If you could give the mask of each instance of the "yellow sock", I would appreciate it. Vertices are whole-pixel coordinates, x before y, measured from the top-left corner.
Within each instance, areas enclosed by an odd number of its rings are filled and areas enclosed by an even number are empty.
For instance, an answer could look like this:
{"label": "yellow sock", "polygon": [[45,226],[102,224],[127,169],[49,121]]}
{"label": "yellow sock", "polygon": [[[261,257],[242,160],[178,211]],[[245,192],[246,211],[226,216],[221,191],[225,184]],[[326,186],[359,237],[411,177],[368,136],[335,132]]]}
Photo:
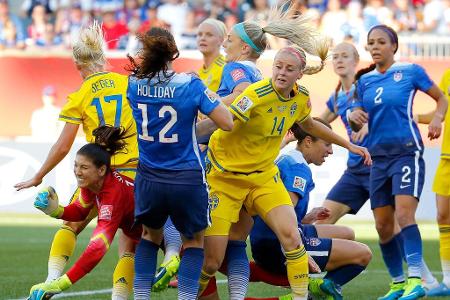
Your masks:
{"label": "yellow sock", "polygon": [[215,274],[209,274],[207,273],[202,269],[200,276],[199,283],[199,289],[198,296],[200,296],[204,291],[208,285],[208,284],[210,280],[214,275]]}
{"label": "yellow sock", "polygon": [[450,286],[450,225],[439,225],[440,239],[440,256],[442,268],[443,276],[443,281],[449,288]]}
{"label": "yellow sock", "polygon": [[285,252],[288,279],[295,299],[307,299],[308,293],[308,260],[305,248],[302,244],[300,247],[296,249],[291,251]]}
{"label": "yellow sock", "polygon": [[55,235],[51,246],[48,263],[48,273],[47,282],[54,280],[62,275],[66,264],[69,258],[73,253],[76,243],[76,235],[74,231],[69,226],[63,225],[57,232]]}
{"label": "yellow sock", "polygon": [[118,262],[114,271],[113,276],[113,286],[112,299],[115,300],[124,299],[128,299],[128,296],[131,291],[133,286],[134,274],[134,254],[130,253],[124,253]]}

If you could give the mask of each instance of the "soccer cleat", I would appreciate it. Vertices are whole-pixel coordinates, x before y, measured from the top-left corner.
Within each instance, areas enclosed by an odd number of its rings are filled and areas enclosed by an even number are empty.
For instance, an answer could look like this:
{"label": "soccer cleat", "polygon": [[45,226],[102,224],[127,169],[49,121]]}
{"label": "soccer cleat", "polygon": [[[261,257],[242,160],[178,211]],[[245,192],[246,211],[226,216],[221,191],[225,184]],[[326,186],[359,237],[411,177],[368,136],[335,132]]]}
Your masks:
{"label": "soccer cleat", "polygon": [[430,297],[449,296],[450,296],[450,288],[448,287],[443,283],[442,283],[437,287],[426,291],[426,295]]}
{"label": "soccer cleat", "polygon": [[336,285],[332,280],[319,278],[310,278],[309,281],[308,289],[313,299],[335,300],[339,300],[343,299],[340,289]]}
{"label": "soccer cleat", "polygon": [[420,278],[409,278],[407,283],[404,288],[404,292],[402,296],[398,299],[401,300],[415,300],[425,296],[425,291],[423,287],[422,288],[422,283]]}
{"label": "soccer cleat", "polygon": [[160,265],[154,279],[154,283],[152,289],[153,292],[160,292],[166,289],[167,289],[169,283],[172,278],[172,277],[176,275],[178,271],[180,263],[180,257],[177,255],[173,255],[167,262]]}
{"label": "soccer cleat", "polygon": [[400,282],[396,283],[392,282],[391,284],[390,282],[390,289],[383,297],[379,297],[378,300],[394,300],[398,299],[403,295],[405,286],[406,286],[405,282]]}
{"label": "soccer cleat", "polygon": [[279,300],[293,300],[294,298],[292,294],[287,294],[289,295],[283,295],[278,297]]}

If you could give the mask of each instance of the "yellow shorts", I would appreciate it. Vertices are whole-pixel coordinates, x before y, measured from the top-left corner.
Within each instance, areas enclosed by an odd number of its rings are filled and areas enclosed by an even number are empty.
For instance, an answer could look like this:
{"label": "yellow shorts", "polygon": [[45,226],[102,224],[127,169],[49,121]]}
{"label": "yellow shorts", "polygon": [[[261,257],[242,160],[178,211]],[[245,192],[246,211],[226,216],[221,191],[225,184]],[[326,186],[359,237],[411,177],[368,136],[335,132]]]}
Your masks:
{"label": "yellow shorts", "polygon": [[274,208],[281,205],[292,205],[291,200],[279,176],[278,168],[274,165],[270,170],[258,173],[252,173],[248,175],[229,172],[223,172],[218,170],[213,167],[207,167],[207,180],[209,187],[209,206],[212,222],[211,226],[207,228],[205,234],[206,236],[219,235],[228,235],[232,223],[236,223],[239,219],[239,212],[244,205],[248,212],[253,215],[259,214],[263,219],[269,211]]}
{"label": "yellow shorts", "polygon": [[441,158],[437,169],[436,172],[434,180],[432,189],[434,193],[444,196],[450,196],[450,159],[445,159]]}

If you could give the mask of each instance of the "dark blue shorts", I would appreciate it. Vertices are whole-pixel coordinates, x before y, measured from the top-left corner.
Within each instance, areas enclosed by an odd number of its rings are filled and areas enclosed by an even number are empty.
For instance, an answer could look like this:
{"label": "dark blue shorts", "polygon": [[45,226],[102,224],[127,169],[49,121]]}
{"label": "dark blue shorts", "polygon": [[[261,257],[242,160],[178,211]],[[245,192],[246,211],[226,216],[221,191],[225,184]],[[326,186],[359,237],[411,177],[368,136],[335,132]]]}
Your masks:
{"label": "dark blue shorts", "polygon": [[[285,266],[286,259],[281,246],[277,239],[260,239],[254,240],[250,239],[252,255],[257,265],[261,267],[268,272],[280,275],[287,275],[286,264]],[[325,238],[318,238],[316,229],[312,230],[313,225],[303,225],[303,236],[302,238],[306,249],[309,255],[313,258],[320,268],[322,270],[324,270],[328,262],[332,246],[332,240]],[[311,233],[315,232],[315,236],[309,236],[305,234],[306,232]]]}
{"label": "dark blue shorts", "polygon": [[410,195],[419,199],[423,188],[425,176],[425,165],[421,152],[417,151],[414,153],[410,153],[392,157],[388,157],[374,158],[370,178],[370,196],[372,209],[389,205],[395,205],[394,195]]}
{"label": "dark blue shorts", "polygon": [[370,172],[364,173],[354,173],[347,168],[339,180],[333,187],[328,194],[326,199],[340,203],[350,207],[350,214],[356,214],[369,198]]}
{"label": "dark blue shorts", "polygon": [[163,227],[169,215],[176,229],[186,238],[192,239],[194,234],[206,228],[209,224],[208,195],[206,185],[169,184],[152,181],[144,177],[138,171],[135,181],[135,221],[153,229],[159,229]]}

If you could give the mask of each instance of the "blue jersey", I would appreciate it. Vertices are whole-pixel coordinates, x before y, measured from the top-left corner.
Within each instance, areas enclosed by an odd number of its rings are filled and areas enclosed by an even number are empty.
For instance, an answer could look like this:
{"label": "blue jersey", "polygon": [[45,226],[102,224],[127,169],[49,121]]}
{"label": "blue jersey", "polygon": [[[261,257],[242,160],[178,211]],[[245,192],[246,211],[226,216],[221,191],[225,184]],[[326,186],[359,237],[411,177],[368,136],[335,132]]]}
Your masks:
{"label": "blue jersey", "polygon": [[130,76],[127,94],[137,126],[140,165],[146,168],[161,170],[179,171],[190,170],[202,170],[196,138],[195,127],[198,111],[208,116],[221,102],[209,95],[207,89],[200,79],[191,75],[182,73],[173,75],[165,83],[158,83],[154,78],[150,81]]}
{"label": "blue jersey", "polygon": [[227,63],[224,67],[220,84],[217,94],[221,97],[227,96],[231,94],[236,86],[243,82],[254,83],[262,79],[262,75],[253,62],[247,61],[242,61],[238,62],[231,62]]}
{"label": "blue jersey", "polygon": [[417,90],[426,92],[432,87],[433,83],[421,66],[409,63],[394,63],[385,73],[381,73],[376,70],[374,70],[361,76],[357,83],[357,99],[354,105],[361,107],[369,114],[369,128],[368,147],[372,156],[385,156],[402,154],[417,151],[423,152],[423,144],[417,124],[414,122],[412,110],[414,96]]}
{"label": "blue jersey", "polygon": [[[346,129],[350,141],[351,137],[352,130],[348,122],[347,115],[351,110],[353,97],[355,89],[355,87],[353,84],[351,88],[347,93],[342,89],[337,93],[333,92],[326,104],[329,110],[340,117]],[[363,163],[363,158],[356,154],[349,152],[347,164],[348,167],[353,169],[357,168],[368,169]],[[367,141],[368,137],[366,136],[361,143],[355,143],[360,146],[367,147]]]}
{"label": "blue jersey", "polygon": [[[307,212],[310,192],[314,189],[314,184],[311,171],[301,152],[295,149],[277,158],[276,163],[279,169],[281,178],[288,192],[292,192],[298,195],[298,201],[294,208],[296,213],[298,224],[301,224],[302,219],[304,218]],[[272,231],[258,215],[254,219],[255,222],[251,232],[252,241],[259,238],[269,239],[268,238],[272,237],[276,239],[276,235]]]}

